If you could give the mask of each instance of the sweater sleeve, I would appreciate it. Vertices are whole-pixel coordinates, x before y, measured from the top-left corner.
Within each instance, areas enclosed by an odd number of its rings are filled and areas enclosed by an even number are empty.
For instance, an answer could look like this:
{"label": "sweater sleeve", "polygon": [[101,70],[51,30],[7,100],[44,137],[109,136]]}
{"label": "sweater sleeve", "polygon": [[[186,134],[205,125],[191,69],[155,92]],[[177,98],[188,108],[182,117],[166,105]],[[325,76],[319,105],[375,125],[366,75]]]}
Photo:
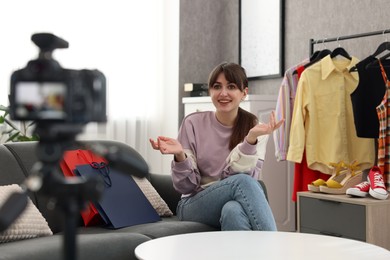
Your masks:
{"label": "sweater sleeve", "polygon": [[184,149],[187,157],[183,162],[177,162],[173,160],[171,165],[172,171],[172,178],[174,187],[179,193],[184,194],[191,194],[200,190],[200,183],[201,177],[199,171],[197,167],[196,160],[191,150]]}
{"label": "sweater sleeve", "polygon": [[194,130],[190,121],[185,118],[179,130],[178,140],[181,144],[183,148],[186,155],[186,159],[181,162],[176,162],[174,159],[171,164],[173,185],[176,190],[180,193],[185,195],[188,194],[193,194],[201,189],[200,185],[201,179],[200,173],[197,165],[195,153],[196,149]]}
{"label": "sweater sleeve", "polygon": [[246,173],[253,177],[253,178],[258,179],[263,164],[263,160],[260,159],[257,153],[257,145],[252,145],[248,143],[245,138],[244,142],[239,144],[232,150],[227,159],[227,166],[224,171],[223,178],[239,173]]}

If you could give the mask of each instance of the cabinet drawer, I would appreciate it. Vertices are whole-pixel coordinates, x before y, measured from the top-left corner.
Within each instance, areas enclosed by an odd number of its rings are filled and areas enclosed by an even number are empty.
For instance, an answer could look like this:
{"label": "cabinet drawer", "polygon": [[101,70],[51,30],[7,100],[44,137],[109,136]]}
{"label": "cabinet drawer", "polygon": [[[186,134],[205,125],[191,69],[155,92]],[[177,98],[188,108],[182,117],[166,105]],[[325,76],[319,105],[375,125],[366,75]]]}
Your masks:
{"label": "cabinet drawer", "polygon": [[300,217],[300,231],[302,232],[323,234],[355,239],[365,241],[366,239],[366,215],[365,206],[347,203],[343,203],[335,201],[323,199],[318,199],[301,196],[299,197]]}

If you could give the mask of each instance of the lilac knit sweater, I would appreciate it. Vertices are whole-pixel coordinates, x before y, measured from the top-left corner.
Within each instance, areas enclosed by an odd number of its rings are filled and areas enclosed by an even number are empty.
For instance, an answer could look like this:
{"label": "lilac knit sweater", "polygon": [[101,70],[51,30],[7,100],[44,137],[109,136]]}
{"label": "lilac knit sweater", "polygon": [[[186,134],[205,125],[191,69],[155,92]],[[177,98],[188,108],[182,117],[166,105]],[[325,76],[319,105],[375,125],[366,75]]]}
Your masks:
{"label": "lilac knit sweater", "polygon": [[263,163],[257,156],[257,152],[256,145],[251,145],[245,140],[230,152],[229,147],[229,140],[232,133],[232,127],[225,126],[218,122],[214,112],[208,111],[206,112],[198,112],[188,115],[183,121],[179,131],[178,140],[181,144],[187,156],[186,160],[180,162],[172,161],[172,173],[173,183],[176,190],[185,196],[193,195],[212,183],[238,173],[247,173],[257,180]]}

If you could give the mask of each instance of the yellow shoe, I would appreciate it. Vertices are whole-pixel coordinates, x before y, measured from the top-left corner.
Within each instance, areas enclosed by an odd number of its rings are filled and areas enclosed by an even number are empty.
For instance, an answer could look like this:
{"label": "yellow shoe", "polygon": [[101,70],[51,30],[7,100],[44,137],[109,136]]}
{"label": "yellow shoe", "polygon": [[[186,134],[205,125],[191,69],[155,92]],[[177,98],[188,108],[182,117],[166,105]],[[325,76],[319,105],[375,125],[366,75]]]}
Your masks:
{"label": "yellow shoe", "polygon": [[[342,161],[341,161],[337,163],[330,163],[329,165],[333,170],[331,177],[329,177],[328,181],[335,178],[340,179],[340,181],[345,177],[344,170],[345,172],[347,168],[345,163]],[[314,192],[320,192],[320,187],[324,185],[326,185],[326,181],[322,179],[317,179],[317,180],[308,185],[308,190]],[[339,175],[341,174],[342,176]]]}
{"label": "yellow shoe", "polygon": [[308,184],[308,190],[314,192],[320,192],[320,186],[325,185],[326,182],[322,179],[317,179],[317,180],[313,182],[310,184]]}
{"label": "yellow shoe", "polygon": [[[348,169],[338,176],[338,178],[329,179],[325,184],[325,185],[320,186],[320,192],[331,194],[345,194],[347,189],[352,187],[362,182],[362,180],[363,174],[361,170],[357,170],[360,168],[355,160],[352,164],[348,165],[347,164]],[[343,177],[345,178],[340,178]]]}

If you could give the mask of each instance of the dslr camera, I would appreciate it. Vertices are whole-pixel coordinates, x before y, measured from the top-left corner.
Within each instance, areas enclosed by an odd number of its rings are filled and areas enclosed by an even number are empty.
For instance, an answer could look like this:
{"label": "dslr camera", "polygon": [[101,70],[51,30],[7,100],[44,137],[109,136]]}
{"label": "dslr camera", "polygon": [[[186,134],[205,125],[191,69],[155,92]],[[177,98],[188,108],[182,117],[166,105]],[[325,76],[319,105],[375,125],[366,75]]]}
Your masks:
{"label": "dslr camera", "polygon": [[22,193],[13,193],[0,209],[0,233],[6,229],[21,213],[27,205],[27,192],[39,192],[51,198],[55,198],[56,205],[62,208],[65,214],[64,245],[65,259],[76,259],[76,237],[75,227],[78,211],[84,207],[86,201],[97,201],[101,196],[104,190],[104,184],[98,175],[87,178],[64,178],[59,168],[59,163],[67,149],[77,149],[81,147],[92,150],[110,162],[110,166],[124,172],[128,172],[140,178],[145,177],[149,171],[146,163],[135,150],[126,151],[119,146],[107,147],[98,142],[90,144],[84,143],[73,146],[76,135],[81,132],[84,125],[90,122],[106,122],[106,80],[104,74],[97,70],[77,70],[62,68],[52,56],[54,50],[60,48],[68,48],[68,42],[50,33],[32,34],[31,40],[40,48],[38,59],[30,60],[25,68],[15,71],[11,76],[11,82],[9,99],[11,120],[32,121],[36,122],[35,132],[39,137],[36,152],[38,160],[23,185],[26,190]]}
{"label": "dslr camera", "polygon": [[22,121],[34,121],[39,122],[70,125],[74,124],[81,125],[90,122],[106,122],[107,118],[106,113],[106,79],[103,73],[97,70],[77,70],[62,68],[59,62],[52,58],[52,53],[55,49],[62,48],[68,48],[68,42],[50,33],[38,33],[32,35],[31,39],[40,49],[39,55],[37,59],[29,61],[25,68],[16,71],[11,75],[10,100],[10,115],[12,119]]}

